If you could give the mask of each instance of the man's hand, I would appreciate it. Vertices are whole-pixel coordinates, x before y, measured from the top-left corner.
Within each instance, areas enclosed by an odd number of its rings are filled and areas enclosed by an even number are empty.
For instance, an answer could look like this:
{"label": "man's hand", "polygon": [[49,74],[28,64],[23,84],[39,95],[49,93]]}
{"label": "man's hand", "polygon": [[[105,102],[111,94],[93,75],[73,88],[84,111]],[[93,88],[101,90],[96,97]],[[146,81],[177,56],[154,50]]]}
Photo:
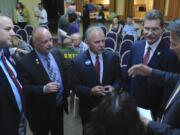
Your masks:
{"label": "man's hand", "polygon": [[148,76],[151,74],[152,70],[153,69],[143,64],[138,64],[133,66],[132,66],[128,71],[129,76],[133,77],[137,75]]}
{"label": "man's hand", "polygon": [[57,92],[60,86],[59,85],[57,82],[51,82],[47,84],[46,84],[43,89],[43,91],[44,93],[48,93]]}
{"label": "man's hand", "polygon": [[103,90],[104,92],[103,86],[96,86],[92,88],[91,91],[92,95],[96,96],[100,96],[103,95],[104,96]]}
{"label": "man's hand", "polygon": [[106,93],[111,93],[114,89],[111,85],[107,85],[103,87],[103,93],[108,94]]}

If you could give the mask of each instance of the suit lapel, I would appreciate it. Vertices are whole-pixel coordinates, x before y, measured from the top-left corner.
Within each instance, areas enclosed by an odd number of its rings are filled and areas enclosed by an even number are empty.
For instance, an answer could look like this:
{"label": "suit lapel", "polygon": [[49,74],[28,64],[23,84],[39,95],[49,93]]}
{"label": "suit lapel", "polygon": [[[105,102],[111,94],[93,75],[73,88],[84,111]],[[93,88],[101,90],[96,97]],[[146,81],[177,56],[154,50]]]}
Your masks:
{"label": "suit lapel", "polygon": [[[45,81],[46,79],[46,81],[50,81],[49,77],[41,61],[38,57],[35,51],[33,51],[32,54],[33,65],[36,67],[36,71],[39,76],[39,78],[40,78]],[[39,73],[40,72],[42,73]]]}
{"label": "suit lapel", "polygon": [[161,42],[160,43],[157,47],[151,59],[148,64],[148,66],[152,67],[156,67],[156,66],[160,64],[158,63],[162,60],[159,58],[161,58],[163,51],[162,52],[163,48],[162,49],[163,45],[162,47],[163,44]]}
{"label": "suit lapel", "polygon": [[103,74],[102,79],[102,83],[103,85],[107,77],[106,76],[107,71],[108,73],[107,68],[108,70],[108,65],[110,65],[110,62],[109,64],[107,58],[108,60],[108,58],[106,54],[106,52],[103,52],[102,56],[103,58]]}
{"label": "suit lapel", "polygon": [[135,56],[137,59],[138,60],[137,63],[143,63],[144,52],[145,48],[145,41],[141,44],[138,45],[141,46],[136,48],[138,49]]}
{"label": "suit lapel", "polygon": [[2,69],[0,65],[0,77],[1,75],[0,80],[0,84],[2,84],[2,88],[1,86],[2,90],[3,90],[7,91],[4,93],[6,93],[8,98],[9,98],[10,101],[12,101],[12,103],[17,110],[19,111],[17,103],[13,92],[9,82]]}
{"label": "suit lapel", "polygon": [[87,74],[89,74],[89,75],[94,77],[94,81],[95,79],[99,84],[100,82],[96,73],[96,71],[91,58],[88,49],[86,52],[85,60],[84,58],[85,69],[87,69]]}
{"label": "suit lapel", "polygon": [[[166,106],[165,110],[167,110],[176,100],[180,98],[180,80],[179,80],[176,86],[169,99]],[[174,94],[178,89],[178,92],[175,96],[170,103],[169,102],[170,100]],[[169,106],[168,104],[169,103]]]}

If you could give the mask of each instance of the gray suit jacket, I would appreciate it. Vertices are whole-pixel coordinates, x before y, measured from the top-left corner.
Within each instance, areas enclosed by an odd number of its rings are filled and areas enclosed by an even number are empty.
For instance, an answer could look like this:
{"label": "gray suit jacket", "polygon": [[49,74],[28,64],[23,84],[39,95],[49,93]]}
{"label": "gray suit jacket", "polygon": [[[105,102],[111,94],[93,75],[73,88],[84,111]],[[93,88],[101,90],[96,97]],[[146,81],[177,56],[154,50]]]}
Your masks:
{"label": "gray suit jacket", "polygon": [[[150,135],[180,135],[180,90],[175,97],[174,97],[170,103],[165,109],[163,113],[163,116],[162,123],[160,124],[156,122],[150,122],[148,126],[148,131]],[[165,85],[166,87],[171,88],[172,88],[174,84],[174,89],[171,94],[168,101],[166,102],[168,103],[174,93],[178,88],[180,85],[180,75],[161,71],[157,70],[153,70],[150,80],[161,85]]]}

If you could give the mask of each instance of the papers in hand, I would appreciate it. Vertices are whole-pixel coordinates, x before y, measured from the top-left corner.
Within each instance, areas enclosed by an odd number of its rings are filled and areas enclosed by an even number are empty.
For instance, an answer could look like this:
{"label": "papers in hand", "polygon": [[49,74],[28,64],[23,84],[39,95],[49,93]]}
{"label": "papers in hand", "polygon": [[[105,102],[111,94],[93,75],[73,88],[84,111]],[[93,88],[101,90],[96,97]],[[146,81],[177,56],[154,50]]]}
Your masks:
{"label": "papers in hand", "polygon": [[147,119],[152,121],[153,119],[151,113],[151,111],[149,110],[138,107],[137,108],[137,109],[140,115],[140,117],[144,117],[147,118]]}

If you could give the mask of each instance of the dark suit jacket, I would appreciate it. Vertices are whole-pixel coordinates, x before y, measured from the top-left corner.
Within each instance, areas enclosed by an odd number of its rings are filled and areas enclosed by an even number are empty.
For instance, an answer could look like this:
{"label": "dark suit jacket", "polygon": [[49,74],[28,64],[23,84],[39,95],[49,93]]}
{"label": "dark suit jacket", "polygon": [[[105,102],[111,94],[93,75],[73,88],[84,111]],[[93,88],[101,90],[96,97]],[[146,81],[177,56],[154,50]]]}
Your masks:
{"label": "dark suit jacket", "polygon": [[[52,125],[57,117],[58,113],[57,115],[56,97],[57,93],[53,93],[45,94],[43,92],[43,86],[50,82],[51,82],[49,77],[44,68],[35,51],[32,51],[32,52],[25,56],[17,63],[17,67],[20,75],[20,79],[22,82],[25,91],[27,96],[28,112],[28,118],[31,129],[46,126]],[[64,99],[63,103],[63,107],[67,112],[66,88],[67,90],[66,79],[64,74],[63,65],[63,58],[57,50],[52,52],[53,57],[54,56],[56,63],[57,63],[60,70],[64,88],[64,94],[63,92]]]}
{"label": "dark suit jacket", "polygon": [[121,76],[120,69],[119,60],[118,56],[114,53],[110,51],[106,51],[102,54],[103,58],[103,75],[102,84],[100,84],[99,80],[96,74],[95,67],[94,68],[88,49],[87,51],[79,55],[74,59],[73,74],[74,74],[73,81],[73,85],[75,90],[78,95],[80,100],[79,103],[80,115],[87,115],[87,113],[89,113],[91,109],[98,105],[99,102],[101,101],[102,97],[98,97],[94,96],[91,95],[91,88],[98,85],[103,85],[101,86],[107,85],[111,85],[116,89],[120,89],[121,84]]}
{"label": "dark suit jacket", "polygon": [[[160,124],[156,122],[150,122],[148,126],[148,131],[150,135],[179,135],[180,133],[180,96],[180,90],[177,95],[173,98],[172,102],[165,108],[163,115],[163,119],[161,124]],[[168,98],[170,99],[176,90],[180,85],[180,75],[178,74],[174,74],[160,71],[156,70],[154,70],[151,76],[150,80],[153,80],[154,83],[157,83],[166,86],[166,87],[171,89],[174,85],[175,86],[173,91],[170,97]],[[168,101],[166,104],[167,105]]]}
{"label": "dark suit jacket", "polygon": [[[130,78],[129,83],[129,91],[131,95],[135,96],[136,100],[137,100],[138,106],[149,109],[152,109],[156,114],[161,104],[161,102],[163,94],[164,86],[160,86],[157,84],[153,84],[149,83],[147,78],[145,77],[140,76],[136,76],[132,78]],[[169,44],[168,44],[162,40],[156,49],[148,65],[150,67],[162,70],[176,72],[180,71],[179,62],[176,56],[169,48]],[[141,41],[135,42],[132,47],[129,60],[128,67],[129,68],[134,65],[137,64],[139,64],[143,62],[143,58],[145,47],[145,40],[143,40]]]}
{"label": "dark suit jacket", "polygon": [[3,135],[18,135],[18,128],[21,115],[18,108],[15,97],[14,96],[13,92],[8,80],[1,67],[0,65],[0,134]]}

